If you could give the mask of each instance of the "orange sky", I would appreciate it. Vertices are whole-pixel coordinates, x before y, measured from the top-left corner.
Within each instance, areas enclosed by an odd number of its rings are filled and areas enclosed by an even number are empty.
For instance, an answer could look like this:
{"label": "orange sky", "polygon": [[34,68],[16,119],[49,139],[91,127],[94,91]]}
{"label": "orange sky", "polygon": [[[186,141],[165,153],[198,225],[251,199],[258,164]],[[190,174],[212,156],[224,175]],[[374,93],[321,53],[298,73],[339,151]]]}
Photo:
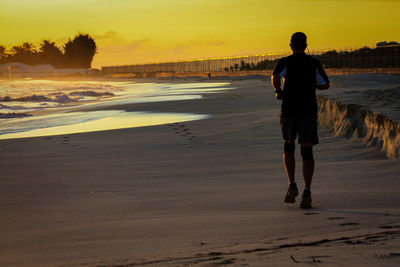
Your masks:
{"label": "orange sky", "polygon": [[398,15],[400,8],[400,1],[394,0],[218,0],[60,0],[0,0],[0,20],[1,44],[9,48],[26,40],[37,44],[45,38],[61,44],[79,32],[87,33],[93,36],[98,46],[98,52],[93,61],[94,67],[188,59],[289,51],[288,43],[291,34],[296,31],[304,31],[309,37],[310,50],[334,48],[357,47],[365,45],[373,46],[378,41],[400,41],[400,22]]}

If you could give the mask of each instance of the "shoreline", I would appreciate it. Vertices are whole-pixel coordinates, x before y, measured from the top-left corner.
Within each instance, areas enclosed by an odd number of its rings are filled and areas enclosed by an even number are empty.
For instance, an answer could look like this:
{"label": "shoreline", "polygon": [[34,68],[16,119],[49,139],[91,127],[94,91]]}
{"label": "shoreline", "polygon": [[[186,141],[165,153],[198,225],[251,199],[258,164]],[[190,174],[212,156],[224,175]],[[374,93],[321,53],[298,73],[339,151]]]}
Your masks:
{"label": "shoreline", "polygon": [[[260,80],[231,81],[236,89],[206,96],[196,100],[121,105],[109,108],[133,111],[147,110],[178,112],[206,111],[213,116],[209,119],[164,125],[69,135],[8,140],[2,140],[1,161],[0,214],[4,219],[0,223],[4,233],[0,239],[3,246],[0,263],[7,266],[46,266],[63,265],[110,266],[114,265],[183,266],[193,264],[201,266],[215,266],[223,264],[258,266],[321,262],[328,266],[345,265],[362,266],[366,264],[394,266],[398,263],[400,216],[398,201],[400,167],[397,160],[389,160],[375,148],[334,136],[322,129],[320,144],[315,149],[316,169],[313,187],[313,210],[299,210],[298,203],[290,205],[282,203],[287,183],[281,160],[282,146],[279,125],[279,102],[273,99],[271,86]],[[296,168],[301,190],[301,168]],[[297,148],[296,159],[301,159]]]}
{"label": "shoreline", "polygon": [[[201,94],[215,93],[219,91],[231,90],[228,83],[176,83],[172,82],[166,83],[138,83],[138,81],[131,81],[83,82],[78,82],[73,84],[69,82],[35,81],[20,81],[2,86],[1,94],[5,104],[1,106],[3,111],[0,115],[3,119],[0,129],[0,139],[29,137],[34,136],[49,136],[59,134],[67,134],[155,125],[177,122],[181,122],[196,119],[203,118],[206,114],[190,114],[186,113],[176,114],[169,112],[157,114],[148,110],[140,112],[127,112],[123,109],[117,110],[112,108],[121,105],[130,105],[136,103],[154,103],[166,101],[179,101],[202,98]],[[7,90],[8,87],[19,87],[15,94]],[[40,93],[31,92],[32,88],[41,88]],[[97,109],[96,112],[85,112],[86,109]],[[25,97],[20,98],[21,94]]]}
{"label": "shoreline", "polygon": [[[381,149],[390,158],[398,159],[400,156],[400,127],[398,122],[385,115],[345,99],[343,103],[340,97],[329,98],[332,94],[323,94],[317,98],[319,109],[319,125],[329,130],[336,136],[343,136],[354,140],[358,140],[369,146],[375,146]],[[94,107],[85,105],[71,110],[76,112],[83,111],[103,111],[118,110],[128,112],[136,111],[149,113],[157,111],[153,107],[163,106],[156,102],[152,102],[148,105],[145,103],[140,103],[123,104],[105,104],[98,103]],[[186,80],[181,77],[176,80],[173,78],[149,78],[145,79],[127,78],[113,78],[109,79],[103,76],[102,81],[128,81],[141,84],[145,82],[156,83],[165,82],[163,83],[182,84],[193,82],[201,83],[205,82],[210,83],[221,82],[221,80],[215,79]],[[268,82],[266,77],[244,76],[239,79],[233,79],[224,80],[232,83],[252,80]],[[340,83],[340,76],[335,76],[333,86],[343,87]],[[72,131],[68,132],[58,134],[70,134],[79,133],[79,131]],[[116,129],[137,127],[141,126],[135,126],[127,127],[119,126],[114,128]],[[158,110],[162,115],[162,112],[171,112],[168,108],[166,111]],[[203,110],[199,109],[197,114],[203,114]],[[187,112],[180,110],[179,113],[188,114]],[[103,130],[112,130],[112,126],[108,128]],[[134,109],[130,108],[132,105],[136,105]],[[389,85],[387,87],[396,85],[396,83]],[[374,83],[378,79],[375,76]],[[23,134],[18,136],[29,136]],[[342,91],[340,95],[345,95]],[[377,94],[374,90],[373,95]],[[151,126],[146,124],[142,126]],[[360,84],[355,85],[360,87]],[[395,105],[394,109],[398,108]],[[72,124],[69,128],[73,127]]]}

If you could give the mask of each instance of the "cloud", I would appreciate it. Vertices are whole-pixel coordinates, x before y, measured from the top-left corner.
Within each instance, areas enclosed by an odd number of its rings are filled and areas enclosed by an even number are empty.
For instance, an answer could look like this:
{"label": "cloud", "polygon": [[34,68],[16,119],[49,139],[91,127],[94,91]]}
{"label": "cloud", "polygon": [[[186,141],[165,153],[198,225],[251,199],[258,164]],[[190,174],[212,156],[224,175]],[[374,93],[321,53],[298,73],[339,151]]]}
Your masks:
{"label": "cloud", "polygon": [[118,32],[114,31],[108,31],[103,34],[93,36],[97,44],[99,49],[99,53],[104,54],[113,55],[117,57],[129,57],[134,53],[148,45],[151,40],[152,39],[146,38],[135,40],[128,40],[120,36]]}
{"label": "cloud", "polygon": [[127,41],[115,43],[116,42],[109,43],[105,45],[99,45],[99,52],[106,54],[110,54],[111,53],[115,55],[129,56],[133,53],[138,51],[137,50],[142,48],[152,40],[148,38],[143,39],[130,41],[130,42]]}
{"label": "cloud", "polygon": [[94,60],[94,65],[96,66],[133,64],[140,63],[163,62],[163,61],[180,60],[191,58],[201,58],[213,56],[217,54],[221,54],[224,50],[227,42],[213,36],[198,36],[188,41],[176,44],[166,45],[162,42],[148,38],[144,38],[135,40],[128,40],[120,37],[118,33],[114,31],[109,31],[103,34],[94,36],[96,43],[98,43],[98,52]]}
{"label": "cloud", "polygon": [[136,40],[131,41],[115,42],[109,41],[105,44],[98,44],[98,52],[94,59],[93,65],[97,67],[108,65],[117,65],[132,64],[136,61],[138,57],[143,57],[141,56],[149,53],[145,52],[149,49],[149,43],[151,40],[147,38]]}
{"label": "cloud", "polygon": [[212,36],[199,36],[185,43],[179,44],[173,47],[172,50],[177,54],[183,54],[188,52],[192,50],[197,50],[208,49],[211,47],[215,47],[224,46],[228,43],[224,40],[219,39]]}
{"label": "cloud", "polygon": [[126,43],[126,40],[123,38],[119,36],[118,32],[114,31],[108,31],[103,34],[99,35],[93,35],[94,40],[101,45],[113,43]]}
{"label": "cloud", "polygon": [[103,40],[115,39],[118,33],[115,31],[109,31],[101,35],[94,35],[95,40],[96,39]]}

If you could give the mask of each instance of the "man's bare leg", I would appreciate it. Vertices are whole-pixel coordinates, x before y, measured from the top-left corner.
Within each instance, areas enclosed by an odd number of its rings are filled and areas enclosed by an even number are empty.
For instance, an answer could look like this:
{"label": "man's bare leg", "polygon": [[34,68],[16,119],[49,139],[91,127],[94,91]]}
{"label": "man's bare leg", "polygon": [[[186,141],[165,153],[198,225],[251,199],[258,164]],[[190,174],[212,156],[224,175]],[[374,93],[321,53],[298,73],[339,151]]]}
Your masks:
{"label": "man's bare leg", "polygon": [[[314,161],[315,160],[311,160],[307,159],[303,161],[303,171],[304,183],[306,188],[310,189],[315,166]],[[307,142],[300,145],[303,147],[313,147],[312,143]]]}
{"label": "man's bare leg", "polygon": [[308,160],[304,162],[303,163],[303,169],[304,183],[306,188],[310,188],[311,187],[312,179],[314,171],[314,161]]}
{"label": "man's bare leg", "polygon": [[311,208],[311,201],[312,203],[311,195],[310,186],[311,188],[312,179],[314,171],[314,161],[312,149],[313,145],[314,144],[306,142],[308,143],[302,143],[301,146],[301,152],[303,160],[303,172],[305,188],[303,193],[302,196],[302,201],[300,205],[301,208],[306,209]]}
{"label": "man's bare leg", "polygon": [[[294,152],[284,152],[283,157],[284,164],[286,172],[288,177],[289,183],[291,183],[295,182],[295,157]],[[295,144],[295,141],[283,141],[286,143],[291,144]]]}
{"label": "man's bare leg", "polygon": [[295,201],[296,196],[298,195],[298,191],[297,186],[295,182],[295,157],[294,153],[295,149],[295,142],[294,140],[292,141],[285,141],[284,146],[284,150],[283,159],[285,167],[289,182],[289,185],[287,193],[285,197],[285,202],[288,203],[294,203]]}

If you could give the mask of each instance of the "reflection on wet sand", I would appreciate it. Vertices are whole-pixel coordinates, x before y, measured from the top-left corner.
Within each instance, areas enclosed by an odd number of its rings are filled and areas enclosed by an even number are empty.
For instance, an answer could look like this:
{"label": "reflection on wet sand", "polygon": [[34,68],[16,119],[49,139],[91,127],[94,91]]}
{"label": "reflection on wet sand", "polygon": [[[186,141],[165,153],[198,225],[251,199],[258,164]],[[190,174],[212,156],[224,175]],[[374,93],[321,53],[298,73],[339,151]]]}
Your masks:
{"label": "reflection on wet sand", "polygon": [[[158,125],[170,123],[203,119],[208,117],[208,115],[189,114],[179,113],[162,113],[140,112],[128,112],[120,110],[108,110],[108,111],[74,112],[68,114],[43,116],[41,120],[29,118],[24,119],[20,119],[19,124],[25,125],[25,130],[19,125],[9,126],[8,131],[4,134],[0,135],[0,139],[10,139],[68,134],[82,133],[109,130]],[[46,127],[40,127],[44,120]],[[17,129],[13,131],[13,127]]]}

